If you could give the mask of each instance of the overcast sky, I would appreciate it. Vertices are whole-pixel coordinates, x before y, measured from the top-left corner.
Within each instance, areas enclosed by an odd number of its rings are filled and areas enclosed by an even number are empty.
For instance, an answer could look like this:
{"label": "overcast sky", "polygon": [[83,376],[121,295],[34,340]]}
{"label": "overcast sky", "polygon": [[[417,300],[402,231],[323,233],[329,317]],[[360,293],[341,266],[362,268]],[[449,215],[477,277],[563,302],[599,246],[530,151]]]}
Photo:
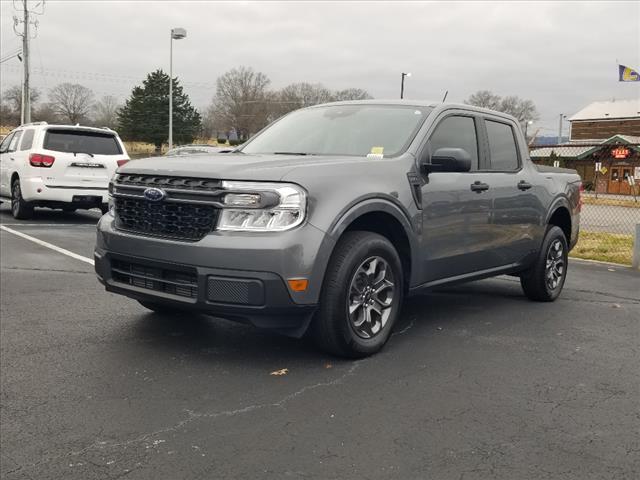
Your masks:
{"label": "overcast sky", "polygon": [[[275,89],[293,82],[319,82],[332,89],[356,87],[367,89],[375,98],[398,98],[401,71],[413,73],[404,86],[407,98],[440,100],[447,89],[449,101],[461,101],[478,89],[488,89],[500,95],[514,94],[533,100],[540,113],[540,134],[551,135],[557,131],[558,113],[573,114],[592,101],[640,97],[640,83],[619,83],[616,60],[640,71],[640,2],[422,2],[282,2],[94,1],[48,1],[39,20],[38,35],[32,44],[32,84],[43,92],[64,81],[84,84],[100,96],[108,94],[124,99],[150,70],[169,67],[169,30],[176,26],[187,28],[188,38],[174,42],[174,73],[183,82],[193,104],[200,108],[209,104],[215,92],[215,78],[234,66],[247,65],[268,75]],[[11,1],[0,1],[0,53],[5,56],[21,44],[12,29],[15,10]],[[1,65],[1,90],[20,82],[20,62],[16,58]]]}

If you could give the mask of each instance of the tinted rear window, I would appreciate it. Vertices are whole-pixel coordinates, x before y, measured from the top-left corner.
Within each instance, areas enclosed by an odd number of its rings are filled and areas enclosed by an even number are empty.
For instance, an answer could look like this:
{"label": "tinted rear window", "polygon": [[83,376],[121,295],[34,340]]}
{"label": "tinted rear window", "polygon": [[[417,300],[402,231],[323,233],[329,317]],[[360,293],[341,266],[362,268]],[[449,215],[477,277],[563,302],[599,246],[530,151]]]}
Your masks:
{"label": "tinted rear window", "polygon": [[74,130],[48,130],[45,136],[43,147],[48,150],[71,153],[86,153],[102,155],[117,155],[122,153],[120,146],[114,134]]}
{"label": "tinted rear window", "polygon": [[519,163],[517,150],[513,130],[510,125],[487,120],[486,123],[491,158],[490,162],[492,170],[507,171],[518,169]]}

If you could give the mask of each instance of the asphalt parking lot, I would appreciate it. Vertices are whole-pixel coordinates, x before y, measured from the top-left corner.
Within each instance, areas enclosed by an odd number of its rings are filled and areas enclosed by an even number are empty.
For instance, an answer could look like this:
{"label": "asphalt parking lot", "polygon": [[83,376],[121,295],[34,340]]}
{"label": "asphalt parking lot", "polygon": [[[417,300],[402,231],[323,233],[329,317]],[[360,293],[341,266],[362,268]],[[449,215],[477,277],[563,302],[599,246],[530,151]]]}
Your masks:
{"label": "asphalt parking lot", "polygon": [[[203,316],[161,318],[130,300],[106,293],[94,277],[92,265],[3,230],[0,234],[1,297],[0,349],[1,395],[1,478],[6,479],[285,479],[631,479],[640,476],[640,275],[630,269],[571,260],[568,280],[561,298],[553,304],[531,303],[523,296],[516,278],[503,277],[447,289],[407,301],[400,324],[383,353],[362,361],[342,361],[320,353],[305,342],[265,333],[253,328]],[[17,222],[2,204],[0,218],[4,226],[91,259],[97,212],[70,214],[40,210],[34,220]],[[285,368],[287,375],[270,375]]]}

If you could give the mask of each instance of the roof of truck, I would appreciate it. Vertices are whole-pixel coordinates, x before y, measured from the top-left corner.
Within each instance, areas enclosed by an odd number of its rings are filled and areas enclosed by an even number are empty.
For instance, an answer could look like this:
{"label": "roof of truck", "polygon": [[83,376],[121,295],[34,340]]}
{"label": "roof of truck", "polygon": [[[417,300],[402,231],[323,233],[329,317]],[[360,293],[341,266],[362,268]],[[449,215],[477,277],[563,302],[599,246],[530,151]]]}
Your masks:
{"label": "roof of truck", "polygon": [[426,107],[433,108],[446,106],[447,107],[469,110],[501,116],[516,121],[514,117],[506,113],[472,105],[450,102],[445,102],[429,100],[399,99],[370,99],[368,100],[356,100],[332,102],[311,106],[306,108],[314,108],[332,105],[392,105],[405,106]]}

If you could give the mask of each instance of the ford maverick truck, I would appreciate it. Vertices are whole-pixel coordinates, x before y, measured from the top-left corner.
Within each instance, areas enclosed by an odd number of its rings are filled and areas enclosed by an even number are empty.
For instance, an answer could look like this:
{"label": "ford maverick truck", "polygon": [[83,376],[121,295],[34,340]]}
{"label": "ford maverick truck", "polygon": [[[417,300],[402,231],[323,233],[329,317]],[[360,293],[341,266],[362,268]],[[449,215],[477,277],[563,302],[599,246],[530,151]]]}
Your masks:
{"label": "ford maverick truck", "polygon": [[323,349],[340,356],[363,357],[382,349],[399,317],[404,297],[437,287],[504,274],[519,276],[525,296],[536,301],[551,302],[559,296],[567,275],[567,253],[578,242],[581,183],[576,171],[533,165],[518,122],[510,115],[470,106],[427,102],[371,100],[326,104],[295,111],[276,121],[231,153],[151,158],[133,161],[119,168],[110,185],[110,211],[99,221],[94,261],[97,275],[108,291],[124,295],[161,314],[190,311],[241,321],[297,337],[309,333]]}

